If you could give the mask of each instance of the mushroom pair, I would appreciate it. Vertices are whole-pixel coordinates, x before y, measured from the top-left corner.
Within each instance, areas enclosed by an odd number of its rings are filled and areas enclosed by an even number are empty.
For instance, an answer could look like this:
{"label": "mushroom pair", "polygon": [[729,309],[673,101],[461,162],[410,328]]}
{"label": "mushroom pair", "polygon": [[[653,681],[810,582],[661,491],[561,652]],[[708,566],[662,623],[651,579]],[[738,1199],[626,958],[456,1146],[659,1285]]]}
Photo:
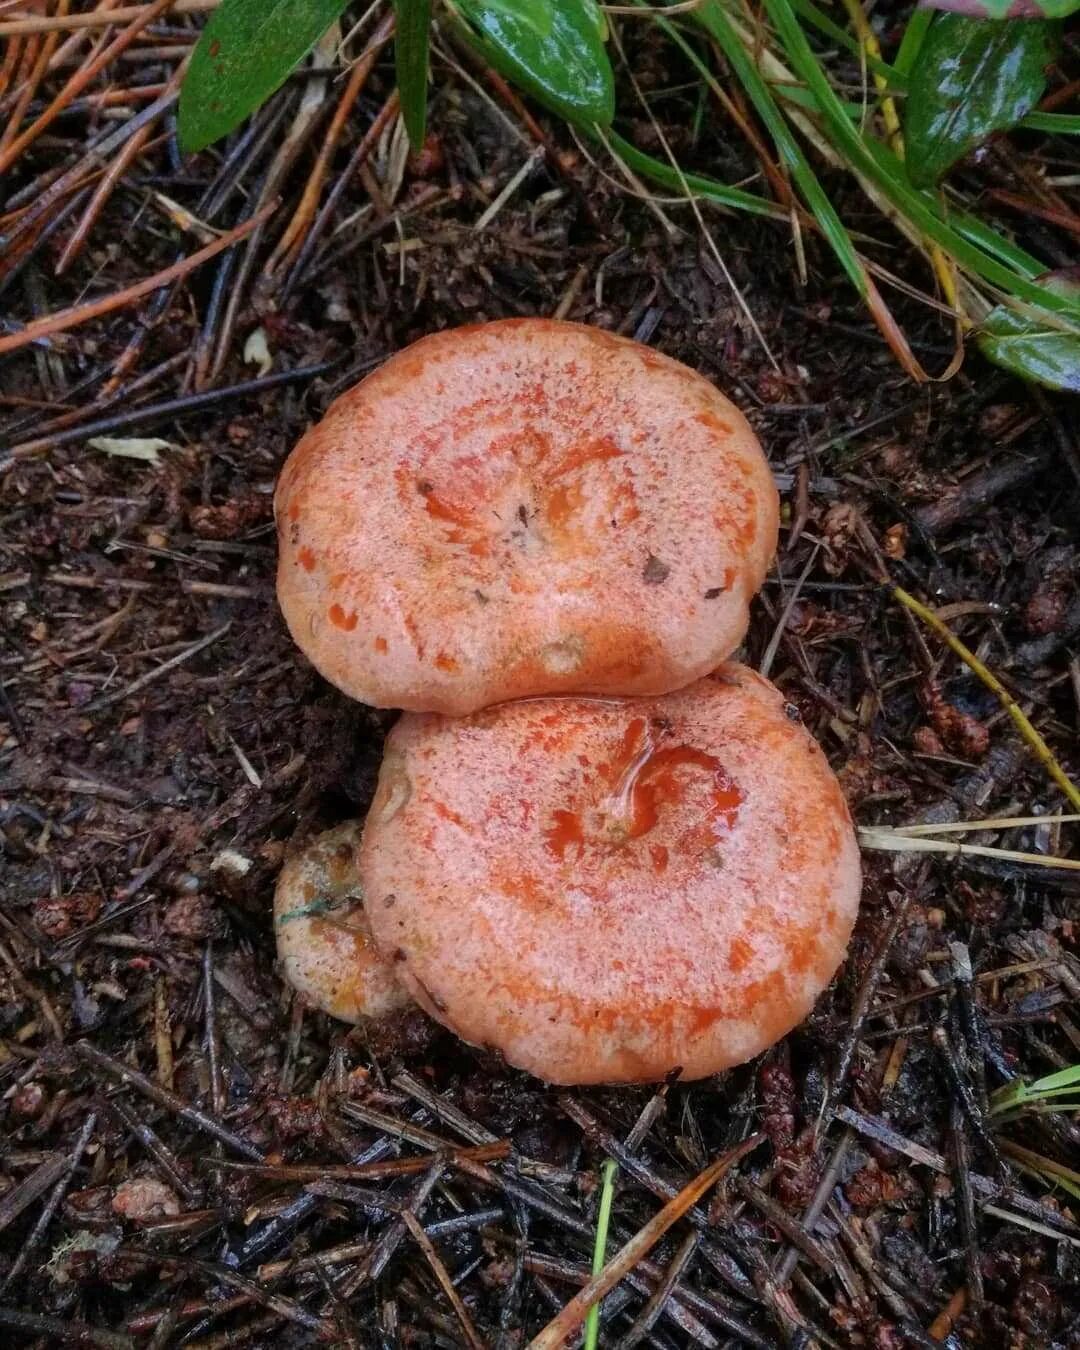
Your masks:
{"label": "mushroom pair", "polygon": [[681,364],[600,330],[551,320],[512,320],[453,330],[414,343],[337,401],[290,455],[277,488],[280,605],[293,636],[317,668],[348,695],[405,712],[389,734],[377,791],[365,823],[332,830],[284,868],[274,904],[278,945],[288,979],[320,1008],[351,1021],[384,1014],[410,998],[467,1041],[498,1049],[509,1062],[559,1084],[703,1077],[753,1056],[801,1021],[842,960],[857,908],[861,880],[854,832],[840,789],[819,748],[769,681],[730,661],[777,545],[778,499],[762,450],[741,413],[706,380]]}

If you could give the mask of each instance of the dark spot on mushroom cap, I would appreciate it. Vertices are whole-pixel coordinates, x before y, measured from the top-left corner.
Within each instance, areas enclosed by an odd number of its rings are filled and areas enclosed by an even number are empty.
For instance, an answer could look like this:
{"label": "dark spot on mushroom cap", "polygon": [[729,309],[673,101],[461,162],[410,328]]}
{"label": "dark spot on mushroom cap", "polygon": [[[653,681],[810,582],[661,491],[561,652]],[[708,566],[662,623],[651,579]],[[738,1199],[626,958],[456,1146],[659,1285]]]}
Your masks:
{"label": "dark spot on mushroom cap", "polygon": [[657,557],[650,553],[643,571],[643,579],[648,584],[662,584],[670,574],[671,568]]}

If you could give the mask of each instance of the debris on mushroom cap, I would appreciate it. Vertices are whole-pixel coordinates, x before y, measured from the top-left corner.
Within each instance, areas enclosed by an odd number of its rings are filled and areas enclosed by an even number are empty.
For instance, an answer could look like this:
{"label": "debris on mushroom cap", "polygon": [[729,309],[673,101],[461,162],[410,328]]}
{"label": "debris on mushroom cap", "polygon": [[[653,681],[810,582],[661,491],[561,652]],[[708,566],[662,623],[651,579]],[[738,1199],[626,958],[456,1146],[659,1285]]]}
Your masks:
{"label": "debris on mushroom cap", "polygon": [[284,864],[274,893],[274,920],[278,955],[289,983],[318,1008],[348,1022],[381,1017],[407,1005],[411,1001],[397,978],[393,962],[384,958],[375,946],[362,903],[357,872],[361,825],[354,821],[324,832]]}
{"label": "debris on mushroom cap", "polygon": [[652,700],[538,699],[502,705],[460,720],[406,714],[394,728],[360,850],[359,868],[373,934],[381,948],[397,957],[399,977],[423,1007],[467,1041],[497,1049],[512,1063],[554,1083],[653,1081],[680,1066],[686,1079],[706,1076],[756,1055],[804,1018],[842,960],[860,899],[860,859],[846,802],[823,754],[774,685],[733,662],[682,691]]}
{"label": "debris on mushroom cap", "polygon": [[642,695],[669,692],[705,674],[735,649],[746,631],[749,601],[760,586],[776,548],[778,496],[759,442],[739,410],[700,374],[639,344],[577,323],[533,319],[500,321],[435,334],[402,351],[339,400],[292,451],[274,498],[279,535],[278,599],[293,637],[323,675],[351,696],[374,705],[461,715],[509,698],[572,692]]}

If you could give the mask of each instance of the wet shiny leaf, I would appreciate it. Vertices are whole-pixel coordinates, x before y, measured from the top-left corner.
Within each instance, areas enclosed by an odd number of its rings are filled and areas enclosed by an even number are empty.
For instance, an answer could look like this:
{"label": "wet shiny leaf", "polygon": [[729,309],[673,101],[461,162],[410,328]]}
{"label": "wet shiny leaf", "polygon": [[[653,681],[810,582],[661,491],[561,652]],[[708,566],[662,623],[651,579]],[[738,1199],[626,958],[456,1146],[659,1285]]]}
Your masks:
{"label": "wet shiny leaf", "polygon": [[935,183],[950,167],[995,132],[1013,128],[1037,103],[1046,85],[1046,68],[1056,54],[1060,34],[1056,24],[1018,20],[989,23],[952,14],[936,16],[923,42],[911,76],[904,125],[909,177],[914,185],[924,187]]}
{"label": "wet shiny leaf", "polygon": [[[1061,316],[1047,315],[1044,320],[999,304],[986,318],[976,339],[977,347],[989,361],[1013,373],[1049,388],[1080,393],[1080,324],[1070,332],[1061,326]],[[1048,289],[1064,297],[1080,302],[1080,268],[1049,274],[1040,279]]]}
{"label": "wet shiny leaf", "polygon": [[605,27],[602,12],[594,0],[457,0],[453,8],[462,19],[466,36],[495,70],[569,120],[607,126],[614,114],[613,73],[604,45]]}
{"label": "wet shiny leaf", "polygon": [[1025,18],[1063,18],[1080,9],[1080,0],[921,0],[920,8],[950,12],[974,18],[995,20]]}
{"label": "wet shiny leaf", "polygon": [[185,152],[200,150],[230,132],[276,90],[347,6],[348,0],[224,0],[212,14],[197,43],[180,94],[178,118],[179,142]]}

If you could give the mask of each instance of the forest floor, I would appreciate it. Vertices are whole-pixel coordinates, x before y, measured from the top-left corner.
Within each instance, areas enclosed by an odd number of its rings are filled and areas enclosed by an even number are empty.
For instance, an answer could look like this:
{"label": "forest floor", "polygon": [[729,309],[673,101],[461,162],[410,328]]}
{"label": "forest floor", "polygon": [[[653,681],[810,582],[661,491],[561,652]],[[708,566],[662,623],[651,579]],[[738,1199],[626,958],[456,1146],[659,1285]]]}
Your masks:
{"label": "forest floor", "polygon": [[[1080,774],[1079,464],[1076,407],[996,372],[973,355],[947,384],[913,385],[817,241],[805,239],[810,280],[800,285],[789,228],[702,209],[743,309],[686,206],[641,201],[590,161],[554,120],[529,118],[461,54],[436,51],[429,145],[410,158],[393,114],[393,62],[384,50],[343,124],[320,200],[338,194],[298,254],[277,252],[344,84],[302,72],[223,150],[179,158],[169,83],[198,28],[180,16],[149,27],[18,158],[4,184],[0,338],[39,316],[115,296],[281,201],[254,233],[179,279],[3,358],[0,368],[0,1329],[11,1345],[524,1346],[588,1277],[603,1158],[618,1160],[610,1250],[620,1246],[711,1161],[758,1130],[765,1137],[603,1302],[601,1345],[1080,1347],[1080,1201],[1056,1180],[1080,1155],[1074,1118],[1030,1111],[1010,1121],[987,1107],[994,1089],[1080,1062],[1077,874],[985,858],[866,854],[866,899],[846,964],[810,1019],[758,1062],[695,1085],[559,1092],[464,1045],[419,1015],[374,1034],[331,1021],[292,998],[276,970],[270,900],[282,857],[318,829],[365,812],[390,718],[350,702],[318,678],[290,641],[275,609],[272,485],[287,452],[334,396],[415,337],[448,326],[511,315],[559,315],[634,336],[707,374],[746,412],[768,451],[786,506],[778,563],[756,606],[743,658],[755,666],[778,634],[770,672],[828,753],[860,825],[1059,814],[1065,801],[994,696],[881,584],[886,577],[927,601],[1008,686],[1065,766]],[[636,37],[635,71],[666,128],[677,155],[735,182],[756,169],[740,139],[702,131],[648,38]],[[939,314],[903,296],[896,307],[925,366],[945,370],[954,338]],[[967,839],[1045,855],[1069,853],[1076,827],[1044,824],[984,831]],[[92,48],[85,34],[31,93],[35,116]],[[878,254],[921,286],[931,284],[904,247],[886,237]],[[856,226],[879,237],[887,228],[839,181]],[[1042,251],[1067,255],[1066,239],[1029,220]]]}

